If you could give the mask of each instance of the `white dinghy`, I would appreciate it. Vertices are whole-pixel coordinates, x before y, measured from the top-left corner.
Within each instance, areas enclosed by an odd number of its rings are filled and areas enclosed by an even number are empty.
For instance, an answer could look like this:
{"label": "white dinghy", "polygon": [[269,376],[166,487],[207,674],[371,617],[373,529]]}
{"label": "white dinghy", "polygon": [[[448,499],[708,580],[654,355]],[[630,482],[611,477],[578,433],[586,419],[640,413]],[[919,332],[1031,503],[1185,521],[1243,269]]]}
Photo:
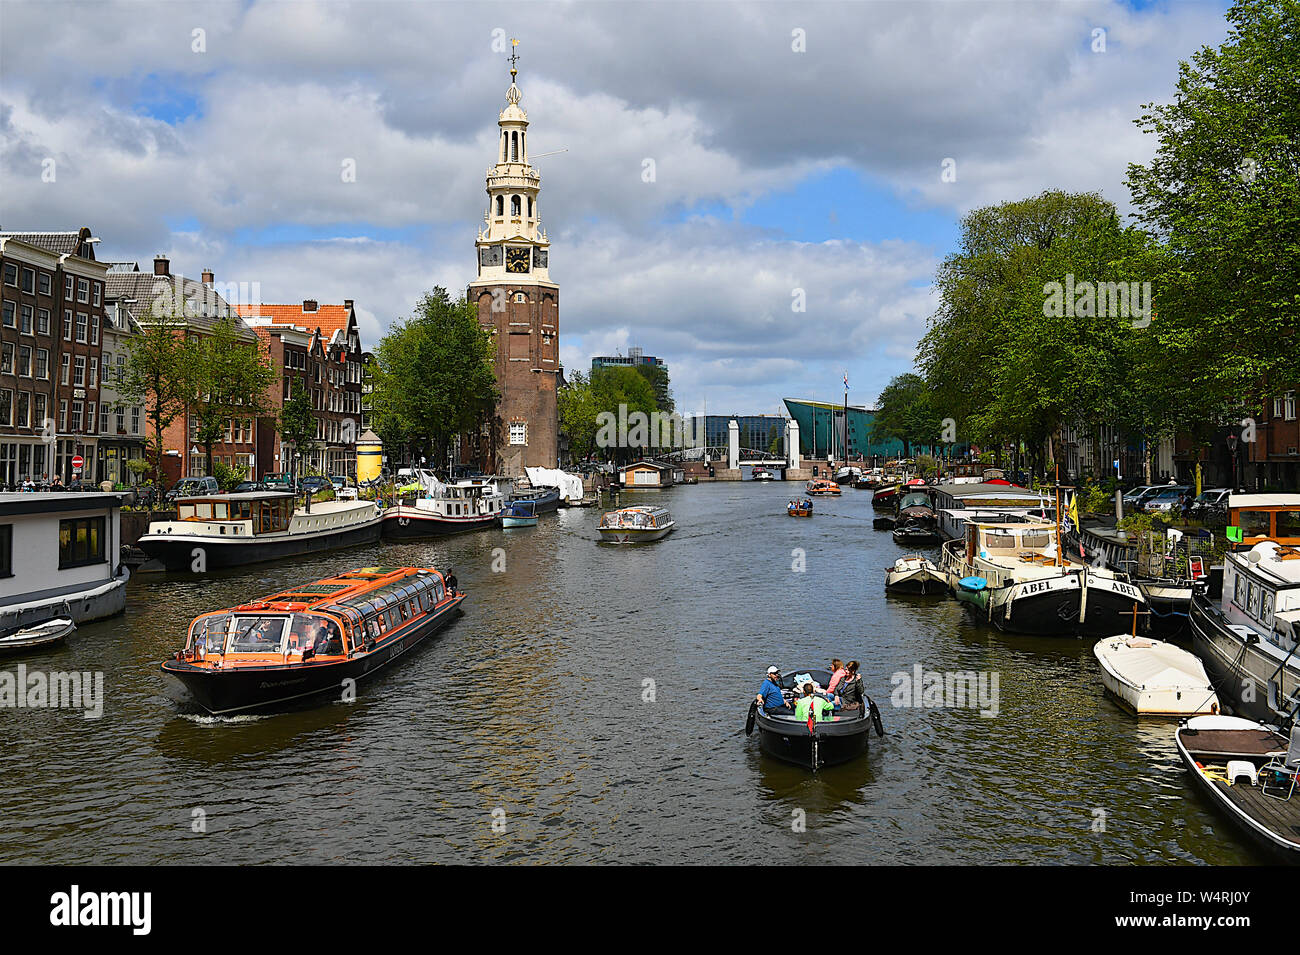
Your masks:
{"label": "white dinghy", "polygon": [[896,559],[894,564],[886,568],[886,590],[899,593],[928,594],[942,594],[947,592],[948,588],[947,580],[933,562],[920,555],[910,555]]}
{"label": "white dinghy", "polygon": [[1219,713],[1219,702],[1200,659],[1191,653],[1164,641],[1122,634],[1098,640],[1093,649],[1100,665],[1102,684],[1127,708],[1142,716],[1188,716]]}

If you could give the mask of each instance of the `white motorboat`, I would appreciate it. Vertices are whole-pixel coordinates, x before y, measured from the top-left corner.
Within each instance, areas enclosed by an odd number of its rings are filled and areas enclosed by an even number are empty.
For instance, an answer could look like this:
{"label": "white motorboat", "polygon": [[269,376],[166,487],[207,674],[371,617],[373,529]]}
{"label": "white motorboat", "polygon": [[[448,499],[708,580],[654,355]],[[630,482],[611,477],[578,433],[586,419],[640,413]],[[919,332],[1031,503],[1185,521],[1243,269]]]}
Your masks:
{"label": "white motorboat", "polygon": [[72,619],[64,617],[51,619],[41,623],[15,629],[0,634],[0,654],[14,653],[49,646],[59,643],[77,629]]}
{"label": "white motorboat", "polygon": [[617,543],[635,543],[657,541],[671,533],[677,526],[666,508],[654,504],[628,507],[605,513],[600,522],[599,531],[603,541]]}
{"label": "white motorboat", "polygon": [[1122,634],[1098,640],[1093,649],[1100,666],[1102,684],[1127,708],[1142,716],[1188,716],[1219,713],[1219,700],[1200,659],[1191,653],[1164,641]]}
{"label": "white motorboat", "polygon": [[920,555],[909,555],[897,559],[894,564],[886,568],[886,589],[894,592],[920,594],[940,594],[948,592],[948,585],[946,577],[933,562]]}

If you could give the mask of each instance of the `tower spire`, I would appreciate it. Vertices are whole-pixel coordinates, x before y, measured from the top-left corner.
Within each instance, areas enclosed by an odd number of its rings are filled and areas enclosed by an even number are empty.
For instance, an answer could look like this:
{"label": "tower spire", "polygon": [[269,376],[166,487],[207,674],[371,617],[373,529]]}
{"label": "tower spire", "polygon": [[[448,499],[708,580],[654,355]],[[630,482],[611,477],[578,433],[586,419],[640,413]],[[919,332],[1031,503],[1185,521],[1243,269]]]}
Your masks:
{"label": "tower spire", "polygon": [[518,61],[517,49],[519,42],[516,38],[511,38],[512,50],[512,54],[509,60],[511,64],[511,69],[512,85],[514,85],[517,75],[517,59]]}

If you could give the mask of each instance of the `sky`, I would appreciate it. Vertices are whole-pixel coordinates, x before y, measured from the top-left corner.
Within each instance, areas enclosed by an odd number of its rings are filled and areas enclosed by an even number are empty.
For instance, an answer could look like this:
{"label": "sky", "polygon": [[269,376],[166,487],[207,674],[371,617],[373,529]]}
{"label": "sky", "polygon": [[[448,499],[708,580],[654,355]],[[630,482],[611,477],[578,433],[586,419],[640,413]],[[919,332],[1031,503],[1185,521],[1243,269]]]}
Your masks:
{"label": "sky", "polygon": [[1144,103],[1171,99],[1180,61],[1227,35],[1221,0],[1090,2],[931,0],[796,3],[623,2],[507,3],[128,0],[122,3],[0,1],[0,230],[93,229],[101,260],[150,262],[160,252],[188,277],[207,269],[272,303],[355,300],[367,348],[436,284],[460,294],[475,275],[474,243],[486,206],[485,182],[509,82],[508,37],[519,38],[519,79],[532,154],[568,150],[534,162],[542,176],[538,207],[551,243],[550,274],[560,286],[561,358],[567,370],[589,370],[591,357],[636,347],[667,361],[679,410],[720,414],[780,413],[783,397],[840,400],[846,372],[853,403],[872,403],[892,376],[908,371],[936,301],[931,284],[938,264],[955,249],[964,212],[1054,188],[1099,191],[1127,214],[1126,164],[1150,159],[1155,144],[1133,124]]}

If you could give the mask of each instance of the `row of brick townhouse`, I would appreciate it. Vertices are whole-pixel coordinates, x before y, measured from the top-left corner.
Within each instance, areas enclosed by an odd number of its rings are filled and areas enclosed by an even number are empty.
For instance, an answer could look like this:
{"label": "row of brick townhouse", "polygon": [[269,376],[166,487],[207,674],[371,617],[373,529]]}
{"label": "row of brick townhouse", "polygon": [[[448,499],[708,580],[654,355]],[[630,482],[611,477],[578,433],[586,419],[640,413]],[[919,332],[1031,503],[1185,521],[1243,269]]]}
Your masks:
{"label": "row of brick townhouse", "polygon": [[[213,449],[213,458],[253,478],[288,468],[278,443],[278,414],[284,400],[298,386],[310,390],[317,419],[317,446],[306,459],[309,467],[327,474],[355,474],[355,440],[362,430],[363,353],[353,303],[245,306],[239,294],[232,305],[209,270],[198,281],[172,272],[170,259],[157,255],[149,272],[136,263],[100,261],[90,228],[73,232],[0,232],[0,488],[78,478],[95,483],[133,484],[141,478],[127,464],[144,458],[153,434],[145,402],[127,400],[116,388],[129,358],[132,338],[179,304],[189,336],[202,336],[227,317],[236,319],[244,342],[262,347],[281,374],[269,397],[266,414],[234,417]],[[184,412],[163,431],[165,481],[206,473],[206,454],[197,439],[197,421]],[[84,466],[74,473],[73,461],[80,456]]]}

